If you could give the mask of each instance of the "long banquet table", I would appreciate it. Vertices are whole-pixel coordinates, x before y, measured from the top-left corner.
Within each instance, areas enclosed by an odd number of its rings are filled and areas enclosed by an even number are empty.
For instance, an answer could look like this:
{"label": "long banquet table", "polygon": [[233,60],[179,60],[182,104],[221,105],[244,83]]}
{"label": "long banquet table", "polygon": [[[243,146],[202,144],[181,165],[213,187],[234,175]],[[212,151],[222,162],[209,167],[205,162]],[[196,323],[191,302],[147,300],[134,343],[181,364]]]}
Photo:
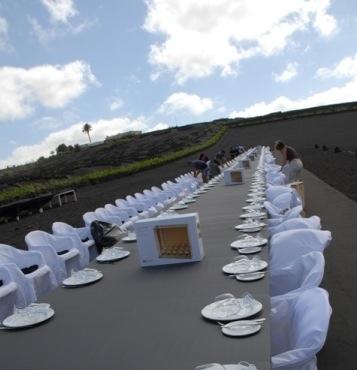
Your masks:
{"label": "long banquet table", "polygon": [[[100,369],[141,370],[190,370],[200,364],[215,362],[226,364],[233,364],[243,361],[254,363],[258,370],[271,369],[268,273],[264,279],[253,282],[239,282],[224,275],[222,266],[232,261],[237,254],[229,245],[240,234],[233,227],[240,222],[239,216],[245,203],[253,170],[248,170],[245,184],[237,186],[224,186],[222,181],[183,212],[199,212],[201,229],[205,252],[202,262],[149,268],[141,268],[138,261],[136,244],[124,244],[131,253],[130,257],[112,264],[99,264],[94,261],[91,265],[104,272],[104,278],[96,284],[74,289],[58,288],[42,300],[50,303],[57,313],[48,323],[27,330],[15,331],[0,331],[1,369],[52,370],[96,370]],[[239,296],[248,291],[263,304],[263,311],[255,316],[267,318],[260,332],[249,337],[237,338],[224,336],[216,322],[205,320],[200,313],[202,308],[213,301],[216,296],[228,292]],[[267,261],[268,252],[266,246],[259,255]]]}

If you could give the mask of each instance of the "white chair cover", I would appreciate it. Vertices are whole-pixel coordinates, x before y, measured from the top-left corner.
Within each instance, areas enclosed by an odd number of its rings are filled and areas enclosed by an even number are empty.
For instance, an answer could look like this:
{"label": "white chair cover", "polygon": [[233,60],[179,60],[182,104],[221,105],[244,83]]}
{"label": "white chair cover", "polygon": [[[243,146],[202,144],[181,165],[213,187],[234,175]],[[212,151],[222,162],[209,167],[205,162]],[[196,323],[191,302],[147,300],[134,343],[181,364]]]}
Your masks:
{"label": "white chair cover", "polygon": [[298,230],[290,230],[281,232],[274,235],[270,240],[270,267],[272,270],[276,270],[291,263],[291,262],[305,254],[315,251],[323,252],[326,247],[328,246],[332,239],[330,231],[326,231],[309,229],[300,229]]}
{"label": "white chair cover", "polygon": [[286,192],[290,192],[291,190],[292,189],[288,186],[274,185],[268,185],[267,189],[266,190],[266,197],[268,201],[272,202],[277,196],[282,194]]}
{"label": "white chair cover", "polygon": [[329,321],[332,310],[329,302],[328,293],[323,289],[315,287],[295,294],[287,294],[271,298],[271,338],[272,360],[272,368],[282,370],[317,370],[316,361],[316,355],[324,345],[329,325]]}
{"label": "white chair cover", "polygon": [[17,287],[17,285],[11,278],[10,272],[8,270],[5,266],[0,265],[0,280],[2,284],[0,287],[0,323],[7,317],[12,314],[15,305],[19,307],[23,304],[24,298],[21,292]]}
{"label": "white chair cover", "polygon": [[302,205],[302,202],[297,193],[295,189],[290,188],[290,192],[285,192],[275,197],[272,203],[279,208],[284,210],[287,209],[294,208],[294,207]]}
{"label": "white chair cover", "polygon": [[[26,251],[15,248],[8,245],[0,244],[0,264],[6,267],[11,276],[11,280],[15,282],[20,293],[17,297],[17,301],[20,307],[26,306],[33,302],[37,301],[37,299],[54,289],[58,286],[54,273],[46,263],[41,253],[34,251]],[[20,270],[33,265],[39,266],[36,270],[28,274],[25,274]]]}
{"label": "white chair cover", "polygon": [[[52,224],[52,230],[54,235],[61,236],[66,236],[71,237],[76,247],[79,251],[81,256],[80,255],[80,260],[81,268],[86,267],[92,259],[96,257],[97,253],[96,250],[95,243],[90,233],[89,227],[81,228],[81,231],[84,229],[86,230],[86,234],[90,236],[90,240],[82,241],[80,237],[80,234],[79,230],[63,222],[56,222]],[[81,232],[82,235],[84,235],[84,232]]]}
{"label": "white chair cover", "polygon": [[[39,251],[42,255],[47,264],[52,270],[56,276],[57,281],[59,286],[66,277],[70,276],[72,270],[81,270],[80,259],[80,253],[71,237],[65,236],[55,236],[40,230],[29,232],[25,237],[25,241],[29,249],[33,251]],[[57,253],[65,251],[68,251],[60,255]]]}
{"label": "white chair cover", "polygon": [[139,220],[139,216],[137,214],[137,210],[136,212],[135,208],[129,207],[127,207],[131,209],[128,209],[116,206],[112,204],[106,204],[104,207],[109,213],[115,216],[116,215],[123,215],[124,212],[125,218],[127,220],[129,220],[134,223],[138,220]]}
{"label": "white chair cover", "polygon": [[321,227],[320,218],[317,216],[312,216],[309,218],[301,218],[303,217],[289,219],[280,223],[279,225],[275,226],[269,228],[269,235],[271,236],[280,232],[289,230],[302,229],[314,229],[318,230],[322,228]]}
{"label": "white chair cover", "polygon": [[273,296],[282,295],[288,293],[300,291],[309,288],[319,286],[323,278],[325,262],[322,252],[313,251],[300,257],[291,263],[291,264],[270,270],[270,295]]}
{"label": "white chair cover", "polygon": [[269,227],[273,227],[278,225],[287,220],[288,220],[296,218],[301,218],[301,213],[303,209],[302,206],[297,206],[285,212],[283,216],[274,218],[268,220],[268,225]]}

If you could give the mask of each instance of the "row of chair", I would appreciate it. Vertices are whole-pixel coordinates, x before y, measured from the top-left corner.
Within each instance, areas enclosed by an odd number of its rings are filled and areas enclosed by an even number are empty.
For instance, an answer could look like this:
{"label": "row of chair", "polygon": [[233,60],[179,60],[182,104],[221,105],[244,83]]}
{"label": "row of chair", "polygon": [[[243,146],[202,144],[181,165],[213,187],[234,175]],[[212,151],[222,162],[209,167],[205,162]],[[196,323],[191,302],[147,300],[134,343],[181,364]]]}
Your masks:
{"label": "row of chair", "polygon": [[330,316],[332,311],[329,301],[328,293],[319,286],[323,278],[325,262],[323,252],[330,243],[332,239],[330,231],[322,230],[319,216],[314,216],[307,218],[301,217],[302,207],[301,200],[295,190],[288,185],[283,185],[285,180],[279,166],[275,163],[275,159],[268,148],[263,148],[262,155],[260,159],[259,167],[263,172],[267,183],[265,207],[269,217],[268,221],[270,266],[271,322],[271,333],[272,367],[276,369],[317,370],[316,353],[323,347],[328,329]]}

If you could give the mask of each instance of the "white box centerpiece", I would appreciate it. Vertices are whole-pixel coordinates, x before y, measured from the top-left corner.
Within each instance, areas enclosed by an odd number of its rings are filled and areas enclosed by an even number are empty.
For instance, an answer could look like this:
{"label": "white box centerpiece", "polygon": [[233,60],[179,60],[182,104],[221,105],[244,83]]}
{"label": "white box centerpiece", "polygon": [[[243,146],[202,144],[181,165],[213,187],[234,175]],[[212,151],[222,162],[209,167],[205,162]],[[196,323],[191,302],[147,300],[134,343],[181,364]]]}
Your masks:
{"label": "white box centerpiece", "polygon": [[138,246],[141,266],[150,266],[172,264],[194,262],[202,260],[204,254],[199,225],[199,218],[197,213],[188,213],[190,214],[172,215],[166,215],[158,217],[140,220],[135,223],[135,230]]}

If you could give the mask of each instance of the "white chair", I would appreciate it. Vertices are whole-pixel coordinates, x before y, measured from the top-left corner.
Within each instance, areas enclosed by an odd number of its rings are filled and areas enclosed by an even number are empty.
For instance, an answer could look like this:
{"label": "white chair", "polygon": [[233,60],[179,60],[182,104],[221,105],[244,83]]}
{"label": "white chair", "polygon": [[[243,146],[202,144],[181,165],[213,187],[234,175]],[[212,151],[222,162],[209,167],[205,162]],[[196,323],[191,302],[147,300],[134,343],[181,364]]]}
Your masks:
{"label": "white chair", "polygon": [[118,226],[120,230],[125,231],[129,229],[133,229],[133,227],[134,223],[129,220],[129,217],[126,212],[122,211],[119,212],[115,215],[111,214],[107,209],[103,208],[97,208],[94,213],[97,217],[99,221],[103,221],[109,223],[114,224]]}
{"label": "white chair", "polygon": [[136,199],[137,199],[140,201],[147,202],[149,205],[149,207],[153,207],[159,212],[161,212],[165,207],[164,205],[157,196],[151,196],[141,193],[135,193],[134,195]]}
{"label": "white chair", "polygon": [[[66,223],[62,222],[56,222],[52,224],[52,230],[54,235],[61,236],[68,236],[72,238],[76,245],[76,248],[80,251],[81,257],[81,267],[83,268],[87,266],[97,255],[97,250],[94,241],[90,232],[90,227],[75,228]],[[83,238],[86,236],[86,239]]]}
{"label": "white chair", "polygon": [[59,286],[66,277],[71,275],[72,270],[81,270],[80,257],[80,253],[72,238],[67,236],[55,236],[43,231],[37,230],[29,233],[24,237],[29,250],[41,252],[46,263],[52,270],[56,276],[56,277]]}
{"label": "white chair", "polygon": [[266,178],[268,183],[274,185],[284,185],[286,182],[286,177],[282,172],[278,172],[276,173],[267,173]]}
{"label": "white chair", "polygon": [[17,287],[17,284],[12,280],[9,270],[4,266],[0,265],[0,323],[7,317],[12,314],[14,306],[21,307],[24,303],[24,298],[21,292]]}
{"label": "white chair", "polygon": [[272,368],[282,370],[317,370],[316,361],[316,355],[321,349],[325,342],[328,330],[330,317],[332,310],[329,302],[328,293],[322,288],[315,287],[295,294],[287,294],[271,298],[271,336]]}
{"label": "white chair", "polygon": [[274,235],[270,240],[270,267],[272,270],[280,268],[289,264],[298,258],[305,254],[315,251],[323,252],[326,247],[328,246],[332,239],[330,231],[326,231],[309,229],[300,229],[298,230],[290,230],[281,232]]}
{"label": "white chair", "polygon": [[115,205],[121,210],[123,210],[128,213],[130,219],[134,218],[133,222],[135,222],[137,217],[140,219],[147,218],[149,217],[149,213],[145,211],[138,211],[138,207],[130,206],[126,200],[122,199],[116,199],[115,201]]}
{"label": "white chair", "polygon": [[8,245],[0,244],[0,265],[5,266],[10,274],[12,281],[16,282],[19,292],[18,299],[18,303],[20,307],[26,306],[35,301],[57,287],[58,284],[53,271],[51,269],[46,263],[41,253],[34,251],[27,251],[18,249]]}
{"label": "white chair", "polygon": [[287,219],[287,220],[280,223],[279,225],[275,226],[269,228],[269,235],[271,236],[280,232],[289,230],[302,229],[314,229],[318,230],[322,228],[321,227],[320,218],[317,216],[312,216],[309,218],[301,218],[303,217],[297,218]]}
{"label": "white chair", "polygon": [[304,290],[308,288],[320,286],[324,273],[324,269],[325,263],[323,255],[321,252],[313,251],[300,257],[288,265],[273,269],[270,270],[270,295],[275,296]]}
{"label": "white chair", "polygon": [[121,217],[123,217],[123,214],[125,219],[134,223],[138,220],[139,220],[139,215],[138,217],[137,212],[134,207],[129,210],[124,208],[118,207],[112,204],[106,204],[104,207],[109,213],[115,216],[117,215]]}
{"label": "white chair", "polygon": [[129,205],[138,206],[136,205],[140,206],[142,211],[146,211],[149,213],[149,217],[154,217],[158,215],[159,213],[159,211],[153,206],[149,204],[151,203],[147,200],[145,201],[141,199],[140,200],[130,195],[126,196],[126,198]]}

